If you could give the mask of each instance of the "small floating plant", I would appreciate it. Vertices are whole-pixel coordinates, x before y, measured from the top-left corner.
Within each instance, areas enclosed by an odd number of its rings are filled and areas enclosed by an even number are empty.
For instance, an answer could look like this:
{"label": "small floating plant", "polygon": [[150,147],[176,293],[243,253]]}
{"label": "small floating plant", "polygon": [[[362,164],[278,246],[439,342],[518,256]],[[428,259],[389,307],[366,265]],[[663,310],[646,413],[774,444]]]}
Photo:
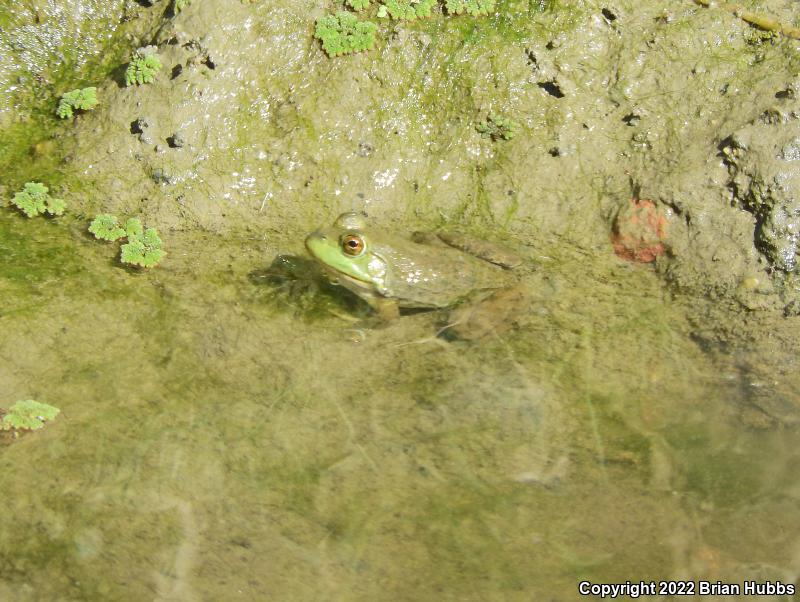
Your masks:
{"label": "small floating plant", "polygon": [[92,109],[99,103],[96,94],[96,87],[88,87],[86,88],[73,90],[62,95],[56,110],[58,117],[62,119],[72,118],[76,110],[81,111],[87,111]]}
{"label": "small floating plant", "polygon": [[19,401],[10,406],[0,421],[0,431],[15,431],[37,430],[42,428],[47,421],[51,421],[60,413],[59,409],[53,406],[33,400]]}
{"label": "small floating plant", "polygon": [[157,73],[163,66],[154,46],[150,46],[137,49],[134,57],[129,64],[125,73],[125,82],[127,86],[147,84],[153,82]]}
{"label": "small floating plant", "polygon": [[511,140],[516,134],[519,128],[519,124],[508,118],[496,114],[490,113],[486,120],[476,125],[476,130],[483,138],[489,138],[493,141],[504,140]]}
{"label": "small floating plant", "polygon": [[65,208],[65,200],[50,196],[48,187],[41,183],[37,182],[29,182],[24,185],[23,189],[15,194],[11,202],[24,213],[28,218],[46,213],[50,215],[63,215]]}
{"label": "small floating plant", "polygon": [[340,11],[335,14],[327,15],[317,21],[314,36],[321,41],[323,49],[332,57],[363,51],[374,47],[377,24],[367,21],[361,21],[354,15],[345,11]]}
{"label": "small floating plant", "polygon": [[433,8],[437,5],[437,0],[384,0],[383,4],[379,7],[377,14],[378,18],[391,18],[397,20],[414,20],[418,18],[431,17]]}
{"label": "small floating plant", "polygon": [[120,259],[122,263],[147,268],[156,266],[167,254],[162,248],[163,242],[155,228],[144,228],[140,219],[136,218],[127,219],[123,228],[116,216],[109,214],[101,214],[96,216],[89,226],[89,230],[97,239],[113,242],[125,238],[126,242],[120,246]]}
{"label": "small floating plant", "polygon": [[174,0],[172,6],[172,11],[173,15],[177,15],[193,1],[191,0]]}
{"label": "small floating plant", "polygon": [[[341,10],[335,13],[323,16],[317,20],[314,37],[320,40],[326,53],[331,57],[355,53],[372,49],[375,45],[378,26],[372,21],[360,19],[351,12]],[[439,0],[380,0],[376,9],[371,9],[371,0],[344,0],[344,5],[359,13],[368,12],[379,19],[410,20],[431,17],[435,8],[439,5]],[[497,0],[445,0],[443,11],[450,15],[468,14],[475,17],[489,15],[495,8]]]}

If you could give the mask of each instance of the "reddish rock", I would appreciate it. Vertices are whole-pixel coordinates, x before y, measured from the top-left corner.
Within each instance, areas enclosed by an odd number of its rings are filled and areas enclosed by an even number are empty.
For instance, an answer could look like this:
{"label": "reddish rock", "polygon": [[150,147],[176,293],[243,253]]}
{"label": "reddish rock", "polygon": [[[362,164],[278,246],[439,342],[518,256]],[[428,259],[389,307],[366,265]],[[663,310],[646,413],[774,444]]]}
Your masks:
{"label": "reddish rock", "polygon": [[612,241],[615,254],[626,260],[646,263],[655,261],[657,257],[666,253],[667,249],[665,241],[667,236],[668,214],[664,209],[658,207],[655,202],[645,199],[631,199],[627,205],[621,209],[615,218],[612,235]]}

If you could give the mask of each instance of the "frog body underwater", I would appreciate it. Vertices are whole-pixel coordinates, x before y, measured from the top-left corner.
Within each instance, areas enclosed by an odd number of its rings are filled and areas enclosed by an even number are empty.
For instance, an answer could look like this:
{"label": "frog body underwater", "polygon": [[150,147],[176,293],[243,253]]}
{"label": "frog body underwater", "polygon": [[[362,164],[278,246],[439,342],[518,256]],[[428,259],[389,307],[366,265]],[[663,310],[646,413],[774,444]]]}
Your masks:
{"label": "frog body underwater", "polygon": [[417,237],[421,242],[396,236],[369,226],[363,216],[355,213],[344,213],[329,227],[318,230],[307,237],[305,244],[314,259],[322,265],[331,281],[344,286],[365,300],[385,319],[399,316],[399,308],[446,308],[474,295],[508,287],[511,275],[501,266],[512,267],[514,260],[503,259],[493,263],[485,246],[478,246],[478,253],[466,252],[455,247],[476,247],[462,241],[461,237]]}

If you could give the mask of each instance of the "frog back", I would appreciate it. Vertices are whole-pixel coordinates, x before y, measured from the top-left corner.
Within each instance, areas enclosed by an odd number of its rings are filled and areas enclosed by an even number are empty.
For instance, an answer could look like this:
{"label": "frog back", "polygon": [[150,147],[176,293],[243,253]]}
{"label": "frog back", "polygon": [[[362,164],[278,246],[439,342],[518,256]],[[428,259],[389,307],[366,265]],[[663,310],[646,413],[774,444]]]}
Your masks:
{"label": "frog back", "polygon": [[453,248],[447,247],[438,247],[434,250],[429,246],[408,241],[388,241],[373,246],[373,252],[382,259],[387,267],[382,295],[397,300],[401,307],[422,307],[439,308],[449,306],[477,291],[499,288],[507,284],[507,274],[500,268]]}

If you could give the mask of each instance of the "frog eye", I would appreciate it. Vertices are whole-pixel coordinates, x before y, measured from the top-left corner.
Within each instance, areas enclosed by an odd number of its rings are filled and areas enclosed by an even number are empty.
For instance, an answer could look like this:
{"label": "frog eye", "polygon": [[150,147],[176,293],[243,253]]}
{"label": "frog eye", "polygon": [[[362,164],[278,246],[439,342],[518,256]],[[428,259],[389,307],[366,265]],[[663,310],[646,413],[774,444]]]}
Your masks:
{"label": "frog eye", "polygon": [[359,236],[350,234],[343,237],[341,242],[344,253],[353,256],[359,256],[364,250],[364,240]]}

